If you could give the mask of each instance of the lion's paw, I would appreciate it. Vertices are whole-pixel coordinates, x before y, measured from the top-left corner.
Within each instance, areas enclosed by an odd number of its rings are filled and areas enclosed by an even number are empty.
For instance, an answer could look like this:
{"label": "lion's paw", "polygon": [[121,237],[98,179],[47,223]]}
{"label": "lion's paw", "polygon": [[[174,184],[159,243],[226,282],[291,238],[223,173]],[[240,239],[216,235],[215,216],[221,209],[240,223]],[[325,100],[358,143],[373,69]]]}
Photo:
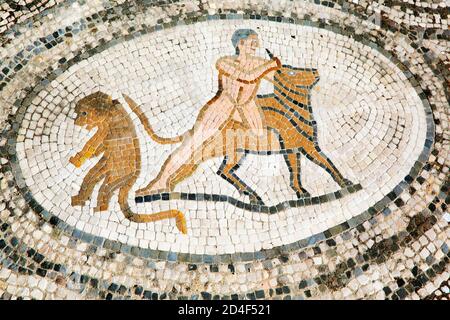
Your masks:
{"label": "lion's paw", "polygon": [[106,204],[101,204],[103,205],[98,205],[94,208],[94,212],[98,212],[107,211],[108,209],[108,205]]}
{"label": "lion's paw", "polygon": [[85,204],[86,200],[83,199],[77,195],[78,196],[72,196],[71,199],[71,205],[74,206],[83,206]]}
{"label": "lion's paw", "polygon": [[81,158],[77,156],[74,156],[70,158],[69,161],[71,163],[76,167],[78,168],[82,166],[82,162]]}

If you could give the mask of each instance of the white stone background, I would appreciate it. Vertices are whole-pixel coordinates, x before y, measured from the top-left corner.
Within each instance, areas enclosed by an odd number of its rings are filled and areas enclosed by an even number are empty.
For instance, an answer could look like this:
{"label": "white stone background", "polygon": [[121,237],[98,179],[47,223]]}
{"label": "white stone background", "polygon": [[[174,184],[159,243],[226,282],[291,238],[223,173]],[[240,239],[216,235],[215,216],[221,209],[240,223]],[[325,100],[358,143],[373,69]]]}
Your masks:
{"label": "white stone background", "polygon": [[[55,80],[47,90],[40,93],[28,110],[20,132],[25,138],[17,143],[18,158],[27,184],[36,199],[48,210],[71,225],[90,233],[141,247],[179,252],[217,254],[259,250],[293,242],[327,229],[364,211],[393,189],[407,174],[423,148],[426,131],[425,115],[419,98],[400,70],[381,54],[349,38],[323,30],[302,26],[260,21],[212,21],[160,31],[119,44],[72,67]],[[184,132],[191,127],[201,106],[214,95],[217,88],[217,74],[214,67],[217,57],[234,53],[230,39],[235,29],[246,27],[254,28],[260,36],[262,57],[266,46],[285,63],[295,66],[318,68],[321,77],[318,90],[313,90],[312,105],[318,126],[319,144],[344,176],[363,186],[363,190],[335,201],[319,205],[289,209],[271,216],[243,211],[225,203],[182,201],[160,202],[134,205],[134,190],[146,185],[158,172],[164,160],[176,146],[161,146],[150,140],[137,118],[133,117],[141,144],[142,160],[142,173],[128,199],[136,212],[148,213],[176,207],[186,213],[189,235],[181,235],[171,221],[142,224],[131,223],[123,218],[117,203],[117,194],[113,198],[108,212],[93,213],[99,184],[94,191],[92,201],[82,208],[70,206],[70,197],[78,192],[82,179],[99,158],[89,160],[79,170],[67,162],[94,133],[74,126],[72,118],[75,101],[94,91],[101,90],[118,99],[125,92],[141,105],[155,130],[162,136],[173,136]],[[289,174],[282,156],[259,156],[249,155],[237,173],[240,177],[259,193],[268,205],[296,197],[289,185]],[[219,193],[245,200],[234,188],[215,174],[222,158],[204,162],[194,175],[178,185],[174,191]],[[338,186],[325,171],[307,160],[302,159],[302,180],[305,188],[314,196],[338,190]],[[264,84],[260,93],[271,93],[271,85]],[[395,130],[403,125],[403,133]]]}

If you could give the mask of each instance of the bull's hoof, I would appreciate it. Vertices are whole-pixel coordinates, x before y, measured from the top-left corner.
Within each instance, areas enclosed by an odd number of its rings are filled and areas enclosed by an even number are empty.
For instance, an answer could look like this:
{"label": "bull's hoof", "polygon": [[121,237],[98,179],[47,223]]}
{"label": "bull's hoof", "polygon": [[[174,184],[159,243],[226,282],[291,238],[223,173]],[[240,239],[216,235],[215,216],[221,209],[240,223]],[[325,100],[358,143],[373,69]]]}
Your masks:
{"label": "bull's hoof", "polygon": [[348,179],[343,179],[344,181],[341,187],[345,187],[354,185],[352,181]]}
{"label": "bull's hoof", "polygon": [[264,206],[265,204],[259,196],[255,195],[250,195],[250,204],[255,205],[257,205]]}
{"label": "bull's hoof", "polygon": [[301,191],[296,191],[296,194],[299,199],[303,198],[307,198],[311,196],[311,194],[306,190],[302,188]]}

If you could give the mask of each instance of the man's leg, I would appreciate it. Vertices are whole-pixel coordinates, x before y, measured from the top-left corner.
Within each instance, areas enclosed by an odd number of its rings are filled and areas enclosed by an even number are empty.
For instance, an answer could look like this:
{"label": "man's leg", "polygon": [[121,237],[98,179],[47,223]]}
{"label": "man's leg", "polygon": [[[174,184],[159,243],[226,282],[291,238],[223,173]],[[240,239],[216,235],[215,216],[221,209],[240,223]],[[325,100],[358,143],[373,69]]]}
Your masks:
{"label": "man's leg", "polygon": [[172,175],[176,174],[179,169],[190,161],[195,153],[199,152],[199,148],[202,148],[204,143],[219,131],[230,117],[235,106],[228,100],[224,98],[220,98],[202,109],[190,136],[188,135],[182,143],[180,147],[173,152],[165,162],[157,177],[145,187],[136,191],[136,195],[145,195],[159,192],[170,191],[170,187],[168,183]]}
{"label": "man's leg", "polygon": [[255,101],[251,99],[251,101],[242,106],[242,113],[245,118],[251,132],[252,133],[258,136],[263,136],[265,132],[264,131],[266,125],[264,120],[264,116],[262,110],[257,106]]}

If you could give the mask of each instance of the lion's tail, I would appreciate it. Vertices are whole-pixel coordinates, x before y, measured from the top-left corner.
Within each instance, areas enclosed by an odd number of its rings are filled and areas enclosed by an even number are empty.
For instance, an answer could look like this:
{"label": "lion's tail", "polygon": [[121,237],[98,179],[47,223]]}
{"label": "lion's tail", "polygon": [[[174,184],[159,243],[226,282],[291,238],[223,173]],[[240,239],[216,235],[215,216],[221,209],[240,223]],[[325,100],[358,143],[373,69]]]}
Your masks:
{"label": "lion's tail", "polygon": [[157,213],[147,214],[137,214],[132,211],[129,205],[128,200],[128,192],[131,188],[126,187],[121,189],[119,193],[119,197],[118,201],[122,212],[128,220],[138,223],[143,223],[154,222],[160,220],[175,218],[177,227],[180,232],[187,235],[187,230],[186,221],[184,215],[181,211],[177,210],[172,210],[162,211]]}
{"label": "lion's tail", "polygon": [[158,143],[163,144],[172,144],[177,143],[182,141],[182,136],[180,136],[168,138],[161,137],[156,134],[150,124],[147,118],[142,111],[136,102],[135,102],[128,96],[124,94],[122,95],[134,113],[136,114],[143,125],[146,131],[153,140]]}

